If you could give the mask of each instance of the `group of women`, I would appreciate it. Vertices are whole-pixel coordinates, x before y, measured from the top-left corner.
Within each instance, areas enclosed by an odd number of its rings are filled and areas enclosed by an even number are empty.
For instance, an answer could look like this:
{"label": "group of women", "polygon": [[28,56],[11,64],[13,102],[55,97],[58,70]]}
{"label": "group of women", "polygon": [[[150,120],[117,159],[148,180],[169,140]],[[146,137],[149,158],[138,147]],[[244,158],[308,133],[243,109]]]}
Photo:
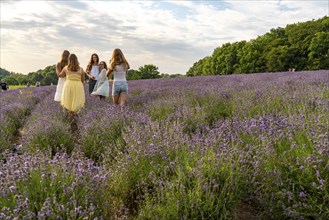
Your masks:
{"label": "group of women", "polygon": [[89,76],[89,94],[93,96],[97,96],[102,100],[109,96],[110,90],[109,78],[112,73],[113,75],[112,97],[114,104],[120,106],[123,111],[128,97],[128,86],[126,78],[126,74],[130,66],[121,50],[117,48],[113,52],[109,64],[109,69],[105,61],[99,61],[99,58],[97,54],[92,54],[89,62],[85,71],[80,65],[76,55],[66,50],[63,51],[61,59],[56,66],[56,72],[59,77],[54,100],[60,102],[62,106],[70,112],[77,113],[85,104],[85,94],[84,89],[85,75]]}

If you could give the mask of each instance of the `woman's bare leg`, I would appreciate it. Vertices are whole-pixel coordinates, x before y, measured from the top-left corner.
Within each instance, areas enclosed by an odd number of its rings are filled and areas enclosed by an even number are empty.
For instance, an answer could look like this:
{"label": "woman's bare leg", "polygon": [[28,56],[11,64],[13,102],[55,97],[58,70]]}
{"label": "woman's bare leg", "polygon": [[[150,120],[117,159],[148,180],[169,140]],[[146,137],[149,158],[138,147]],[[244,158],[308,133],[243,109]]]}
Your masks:
{"label": "woman's bare leg", "polygon": [[117,96],[112,96],[113,103],[116,105],[119,105],[119,95]]}
{"label": "woman's bare leg", "polygon": [[122,93],[119,95],[119,99],[121,110],[122,111],[124,111],[125,107],[125,104],[128,98],[128,94],[124,93]]}

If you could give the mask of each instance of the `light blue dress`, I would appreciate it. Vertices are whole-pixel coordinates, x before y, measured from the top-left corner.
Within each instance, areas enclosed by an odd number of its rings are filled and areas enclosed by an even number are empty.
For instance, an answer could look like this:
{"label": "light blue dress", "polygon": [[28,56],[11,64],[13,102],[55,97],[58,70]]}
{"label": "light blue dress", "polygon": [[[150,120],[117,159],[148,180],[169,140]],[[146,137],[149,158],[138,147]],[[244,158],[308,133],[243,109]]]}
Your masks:
{"label": "light blue dress", "polygon": [[99,75],[99,79],[98,79],[93,91],[91,94],[91,95],[95,95],[109,97],[110,89],[108,78],[106,74],[106,70],[104,69],[103,68]]}

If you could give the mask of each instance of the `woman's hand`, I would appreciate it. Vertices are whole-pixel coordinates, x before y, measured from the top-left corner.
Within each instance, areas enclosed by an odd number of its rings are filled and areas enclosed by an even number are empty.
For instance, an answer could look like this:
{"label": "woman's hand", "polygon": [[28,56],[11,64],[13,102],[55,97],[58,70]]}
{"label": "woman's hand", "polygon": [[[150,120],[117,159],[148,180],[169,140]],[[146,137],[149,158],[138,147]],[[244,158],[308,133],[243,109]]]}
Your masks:
{"label": "woman's hand", "polygon": [[88,71],[85,71],[86,74],[90,79],[94,80],[96,78],[94,76],[89,73],[91,72],[87,70]]}
{"label": "woman's hand", "polygon": [[91,79],[94,80],[95,78],[95,77],[87,72],[86,71],[87,76]]}
{"label": "woman's hand", "polygon": [[59,72],[58,77],[62,78],[66,76],[66,70],[65,72],[66,68],[65,66],[60,73]]}

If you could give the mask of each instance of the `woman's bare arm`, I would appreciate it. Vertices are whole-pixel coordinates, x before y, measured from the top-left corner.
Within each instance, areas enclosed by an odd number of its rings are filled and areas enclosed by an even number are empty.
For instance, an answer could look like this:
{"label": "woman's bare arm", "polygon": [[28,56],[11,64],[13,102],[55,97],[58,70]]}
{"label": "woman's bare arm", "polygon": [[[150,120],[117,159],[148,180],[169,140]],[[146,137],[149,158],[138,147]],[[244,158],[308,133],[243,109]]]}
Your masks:
{"label": "woman's bare arm", "polygon": [[110,76],[113,70],[112,70],[109,68],[106,73],[107,77],[110,78]]}
{"label": "woman's bare arm", "polygon": [[81,68],[81,80],[83,84],[85,81],[85,76],[86,72],[82,69],[84,68]]}
{"label": "woman's bare arm", "polygon": [[65,77],[66,75],[66,69],[65,66],[59,74],[58,77]]}
{"label": "woman's bare arm", "polygon": [[59,63],[57,63],[56,66],[56,73],[59,78],[59,75],[61,72],[59,68]]}

